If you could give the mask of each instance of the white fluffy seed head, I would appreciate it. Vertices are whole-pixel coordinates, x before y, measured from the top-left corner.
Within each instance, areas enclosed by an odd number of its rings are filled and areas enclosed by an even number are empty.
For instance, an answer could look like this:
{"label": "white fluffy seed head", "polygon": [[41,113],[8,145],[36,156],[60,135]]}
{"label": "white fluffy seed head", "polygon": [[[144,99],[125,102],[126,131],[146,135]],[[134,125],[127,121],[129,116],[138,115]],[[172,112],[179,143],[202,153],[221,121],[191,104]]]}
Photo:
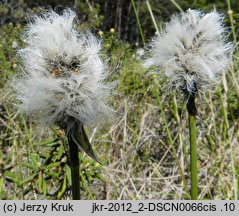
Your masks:
{"label": "white fluffy seed head", "polygon": [[24,35],[24,40],[27,46],[18,52],[23,62],[23,76],[15,80],[13,84],[17,97],[21,102],[21,109],[28,115],[33,117],[41,123],[50,125],[63,123],[71,116],[77,119],[84,124],[89,124],[95,122],[111,110],[106,105],[106,101],[112,87],[111,83],[106,82],[109,72],[100,55],[101,43],[90,33],[84,33],[76,31],[75,27],[76,16],[74,12],[69,9],[64,11],[62,16],[52,11],[46,12],[40,16],[36,16],[29,25]]}
{"label": "white fluffy seed head", "polygon": [[164,32],[156,36],[152,41],[150,45],[150,50],[151,56],[145,63],[145,68],[153,65],[157,66],[163,70],[170,81],[170,86],[176,86],[176,88],[189,92],[194,92],[198,90],[207,90],[211,86],[217,82],[219,76],[226,70],[229,53],[232,47],[231,43],[226,43],[226,32],[223,24],[223,18],[218,12],[213,12],[206,14],[196,10],[189,10],[173,17],[170,22],[166,26]]}

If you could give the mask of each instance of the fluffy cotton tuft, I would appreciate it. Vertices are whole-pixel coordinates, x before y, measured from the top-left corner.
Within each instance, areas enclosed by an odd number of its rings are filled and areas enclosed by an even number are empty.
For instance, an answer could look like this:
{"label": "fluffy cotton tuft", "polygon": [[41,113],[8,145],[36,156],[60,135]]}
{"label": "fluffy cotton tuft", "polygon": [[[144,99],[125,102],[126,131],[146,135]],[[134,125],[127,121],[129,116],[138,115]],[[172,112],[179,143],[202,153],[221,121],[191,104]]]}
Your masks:
{"label": "fluffy cotton tuft", "polygon": [[213,12],[206,14],[196,10],[189,10],[173,17],[169,23],[166,26],[164,31],[153,39],[150,45],[150,49],[151,57],[145,62],[145,66],[148,67],[154,65],[159,67],[163,70],[170,81],[170,86],[176,86],[176,88],[189,93],[199,90],[206,90],[211,86],[217,82],[218,75],[221,75],[226,68],[228,60],[228,55],[232,47],[230,43],[226,43],[225,29],[222,23],[223,18],[218,12]]}
{"label": "fluffy cotton tuft", "polygon": [[109,95],[112,84],[105,82],[109,74],[106,66],[100,56],[101,43],[90,33],[84,33],[76,31],[75,27],[76,14],[69,9],[64,11],[62,16],[52,11],[47,12],[39,16],[34,17],[33,21],[29,25],[24,36],[24,40],[27,46],[18,52],[23,62],[24,75],[15,81],[13,85],[18,98],[21,102],[21,109],[28,115],[34,117],[42,123],[50,125],[64,123],[71,116],[78,120],[85,125],[96,121],[110,110],[105,104],[106,100]]}

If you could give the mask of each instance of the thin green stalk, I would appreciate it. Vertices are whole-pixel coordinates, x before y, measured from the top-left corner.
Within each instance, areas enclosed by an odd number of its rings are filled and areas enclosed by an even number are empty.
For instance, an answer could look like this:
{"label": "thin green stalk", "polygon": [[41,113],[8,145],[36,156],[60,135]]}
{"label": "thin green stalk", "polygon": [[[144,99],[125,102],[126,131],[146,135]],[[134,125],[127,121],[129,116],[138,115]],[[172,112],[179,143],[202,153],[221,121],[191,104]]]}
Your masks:
{"label": "thin green stalk", "polygon": [[237,175],[236,177],[237,173],[235,165],[235,160],[234,151],[233,147],[232,142],[229,142],[230,146],[230,153],[232,165],[233,180],[234,188],[234,199],[237,200],[238,200],[238,184]]}
{"label": "thin green stalk", "polygon": [[134,0],[131,0],[131,1],[134,11],[136,18],[137,23],[140,33],[143,44],[144,45],[145,45],[145,41],[143,33],[139,19],[137,10],[135,5]]}
{"label": "thin green stalk", "polygon": [[171,0],[171,1],[177,8],[180,12],[183,12],[183,10],[180,6],[175,0]]}
{"label": "thin green stalk", "polygon": [[222,109],[225,126],[224,124],[224,139],[226,144],[229,144],[230,148],[230,152],[232,168],[233,181],[234,187],[234,196],[235,200],[238,200],[238,195],[239,193],[237,173],[236,171],[235,158],[233,149],[233,145],[231,140],[229,137],[228,131],[229,127],[229,123],[227,113],[227,109],[226,92],[224,96],[220,89],[219,92],[219,94],[222,106]]}
{"label": "thin green stalk", "polygon": [[179,129],[178,130],[179,141],[181,150],[181,157],[180,155],[181,159],[180,157],[181,162],[181,166],[184,173],[184,148],[182,134],[182,127],[180,117],[178,113],[178,108],[177,101],[175,96],[175,94],[173,98],[174,102],[174,114],[176,118],[178,125]]}
{"label": "thin green stalk", "polygon": [[[233,10],[232,12],[231,7],[230,0],[227,0],[228,8],[228,13],[231,25],[231,28],[232,32],[235,45],[237,44],[237,38],[235,30],[234,23],[233,14],[232,16]],[[237,47],[236,45],[236,49],[239,49]]]}
{"label": "thin green stalk", "polygon": [[146,2],[150,15],[155,28],[157,32],[158,34],[159,32],[159,30],[154,17],[151,7],[148,0],[146,0]]}
{"label": "thin green stalk", "polygon": [[80,200],[80,179],[79,168],[80,168],[78,152],[78,147],[74,141],[72,140],[70,136],[68,136],[70,160],[71,175],[72,183],[72,195],[73,200]]}
{"label": "thin green stalk", "polygon": [[79,8],[80,4],[79,0],[74,0],[74,5],[76,13],[79,14]]}
{"label": "thin green stalk", "polygon": [[174,142],[171,135],[168,125],[166,117],[165,117],[163,108],[160,97],[159,98],[159,94],[157,94],[157,97],[160,109],[163,119],[163,120],[166,130],[168,138],[168,141],[171,147],[173,152],[172,152],[174,156],[179,169],[179,172],[182,179],[182,182],[185,193],[187,194],[188,192],[186,181],[182,167],[179,159],[177,155],[176,148],[175,150]]}
{"label": "thin green stalk", "polygon": [[198,179],[197,174],[198,176],[197,165],[197,154],[196,125],[196,119],[197,111],[195,103],[196,94],[197,90],[197,85],[194,81],[193,86],[196,91],[192,92],[187,92],[188,98],[186,105],[187,105],[188,115],[189,128],[190,152],[190,168],[191,174],[190,172],[191,184],[191,200],[197,200],[198,198]]}
{"label": "thin green stalk", "polygon": [[197,152],[196,133],[196,116],[189,113],[189,124],[190,142],[190,160],[191,178],[191,199],[193,200],[197,200],[198,198],[198,188],[197,169]]}

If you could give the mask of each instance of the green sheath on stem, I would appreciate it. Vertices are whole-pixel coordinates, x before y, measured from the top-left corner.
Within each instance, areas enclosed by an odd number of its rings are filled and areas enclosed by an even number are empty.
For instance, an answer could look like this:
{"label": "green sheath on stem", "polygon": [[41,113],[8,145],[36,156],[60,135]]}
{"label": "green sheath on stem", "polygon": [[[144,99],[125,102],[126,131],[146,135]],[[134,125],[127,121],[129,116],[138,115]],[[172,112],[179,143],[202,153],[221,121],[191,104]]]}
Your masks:
{"label": "green sheath on stem", "polygon": [[70,117],[65,127],[64,126],[65,130],[68,140],[69,144],[69,154],[70,158],[69,159],[71,171],[72,183],[72,191],[73,199],[75,200],[79,200],[80,198],[80,183],[79,172],[80,172],[79,168],[80,166],[78,153],[79,149],[80,149],[85,152],[92,158],[99,163],[101,162],[98,159],[98,158],[94,152],[86,134],[82,123],[78,120],[73,117]]}
{"label": "green sheath on stem", "polygon": [[72,192],[73,200],[80,200],[80,186],[79,169],[79,163],[78,148],[77,144],[68,136],[69,147],[70,151],[70,166],[71,170],[72,188]]}
{"label": "green sheath on stem", "polygon": [[193,200],[197,200],[198,195],[197,186],[198,188],[197,170],[197,152],[196,133],[196,116],[194,115],[189,114],[189,124],[190,142],[190,160],[191,178],[191,199]]}
{"label": "green sheath on stem", "polygon": [[197,174],[198,176],[197,167],[197,152],[196,133],[196,119],[197,111],[195,103],[195,99],[197,90],[197,86],[195,82],[194,81],[193,86],[194,91],[190,92],[187,92],[188,98],[187,103],[187,107],[189,118],[188,116],[189,125],[190,145],[190,158],[191,184],[191,199],[193,200],[197,200],[198,198],[198,179]]}

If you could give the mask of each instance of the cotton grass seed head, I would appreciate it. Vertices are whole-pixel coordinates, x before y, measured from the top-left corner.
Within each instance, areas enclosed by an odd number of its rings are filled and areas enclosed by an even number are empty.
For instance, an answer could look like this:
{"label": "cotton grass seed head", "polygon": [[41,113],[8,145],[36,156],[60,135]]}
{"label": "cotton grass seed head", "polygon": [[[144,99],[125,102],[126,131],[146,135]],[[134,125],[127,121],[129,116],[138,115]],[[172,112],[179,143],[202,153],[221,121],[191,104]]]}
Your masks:
{"label": "cotton grass seed head", "polygon": [[105,82],[109,74],[106,65],[102,60],[100,52],[101,44],[91,33],[78,32],[75,28],[76,20],[76,14],[68,8],[60,15],[52,11],[49,11],[39,16],[35,16],[28,26],[23,38],[27,46],[18,52],[23,62],[23,76],[17,79],[13,84],[17,97],[21,102],[21,109],[28,115],[33,117],[41,123],[50,125],[55,124],[59,125],[67,121],[70,116],[84,124],[88,124],[96,121],[110,110],[105,103],[110,91],[112,84]]}
{"label": "cotton grass seed head", "polygon": [[201,90],[203,91],[209,89],[213,84],[217,83],[218,77],[226,70],[228,59],[228,55],[232,47],[230,43],[226,43],[226,32],[223,23],[223,18],[218,12],[213,12],[206,14],[196,10],[189,10],[173,17],[170,22],[166,25],[165,30],[154,38],[153,39],[150,45],[150,49],[151,57],[146,61],[145,66],[148,67],[152,65],[157,66],[163,70],[170,81],[170,86],[174,86],[178,89],[182,90],[188,94]]}

